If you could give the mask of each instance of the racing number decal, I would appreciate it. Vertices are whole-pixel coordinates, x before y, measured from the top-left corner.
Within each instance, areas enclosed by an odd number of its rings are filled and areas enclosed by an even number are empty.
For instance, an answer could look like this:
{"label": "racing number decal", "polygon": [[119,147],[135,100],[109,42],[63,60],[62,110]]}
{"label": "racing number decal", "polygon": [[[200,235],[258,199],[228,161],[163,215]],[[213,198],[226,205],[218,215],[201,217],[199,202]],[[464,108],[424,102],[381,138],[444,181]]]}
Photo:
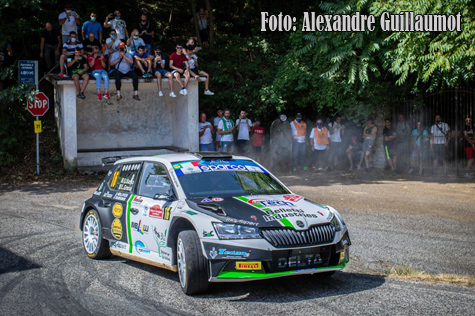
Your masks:
{"label": "racing number decal", "polygon": [[111,188],[114,188],[118,177],[120,171],[118,170],[114,172],[113,178],[110,185]]}

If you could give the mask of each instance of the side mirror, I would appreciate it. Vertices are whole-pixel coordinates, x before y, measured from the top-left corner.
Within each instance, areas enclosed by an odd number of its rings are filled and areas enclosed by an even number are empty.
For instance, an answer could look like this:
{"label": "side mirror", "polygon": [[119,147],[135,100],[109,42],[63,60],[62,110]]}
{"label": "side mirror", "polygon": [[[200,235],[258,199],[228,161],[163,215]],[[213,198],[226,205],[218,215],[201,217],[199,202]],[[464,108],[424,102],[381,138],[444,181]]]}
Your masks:
{"label": "side mirror", "polygon": [[163,193],[158,193],[160,194],[156,194],[153,198],[155,200],[159,200],[172,201],[174,198],[174,196],[169,194]]}

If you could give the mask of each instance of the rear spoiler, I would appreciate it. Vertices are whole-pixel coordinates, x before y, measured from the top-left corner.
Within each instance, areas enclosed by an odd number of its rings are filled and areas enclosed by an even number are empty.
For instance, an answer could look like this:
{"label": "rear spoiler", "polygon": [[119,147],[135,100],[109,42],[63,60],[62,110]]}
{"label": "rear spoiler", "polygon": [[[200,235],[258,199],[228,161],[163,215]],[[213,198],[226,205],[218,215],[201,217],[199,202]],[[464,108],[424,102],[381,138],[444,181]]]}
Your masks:
{"label": "rear spoiler", "polygon": [[143,155],[128,155],[126,156],[115,156],[105,157],[101,159],[102,161],[102,165],[103,167],[108,165],[112,165],[116,162],[122,159],[133,157],[138,157]]}
{"label": "rear spoiler", "polygon": [[234,157],[230,154],[221,152],[190,152],[190,153],[203,160],[223,159],[231,159]]}

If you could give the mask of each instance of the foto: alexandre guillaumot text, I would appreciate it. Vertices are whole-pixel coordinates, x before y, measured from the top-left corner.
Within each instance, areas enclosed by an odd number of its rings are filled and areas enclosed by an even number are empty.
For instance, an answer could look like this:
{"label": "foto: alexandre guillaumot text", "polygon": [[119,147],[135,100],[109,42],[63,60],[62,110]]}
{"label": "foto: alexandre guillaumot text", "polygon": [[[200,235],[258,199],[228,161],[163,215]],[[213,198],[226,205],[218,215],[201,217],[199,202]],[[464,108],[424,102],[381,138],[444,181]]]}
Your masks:
{"label": "foto: alexandre guillaumot text", "polygon": [[[365,15],[358,12],[351,15],[334,15],[330,14],[318,15],[313,12],[304,12],[301,27],[301,31],[306,32],[359,32],[374,31],[378,24],[382,31],[389,32],[432,32],[461,31],[461,12],[453,15],[437,14],[428,14],[424,15],[416,14],[412,11],[408,11],[397,14],[392,14],[384,11],[379,18],[379,23],[374,15]],[[277,15],[271,15],[267,12],[261,12],[261,31],[297,31],[297,18],[289,15],[285,15],[281,13]]]}

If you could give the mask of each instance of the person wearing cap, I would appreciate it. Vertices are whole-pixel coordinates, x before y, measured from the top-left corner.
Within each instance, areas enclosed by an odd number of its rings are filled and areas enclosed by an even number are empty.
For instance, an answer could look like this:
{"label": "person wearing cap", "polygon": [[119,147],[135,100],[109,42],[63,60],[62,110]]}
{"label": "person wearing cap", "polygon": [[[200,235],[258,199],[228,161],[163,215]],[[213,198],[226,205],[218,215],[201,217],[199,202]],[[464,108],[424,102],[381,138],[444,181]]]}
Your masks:
{"label": "person wearing cap", "polygon": [[170,90],[169,97],[175,98],[176,96],[173,90],[173,78],[170,72],[165,69],[165,58],[162,54],[160,45],[156,45],[154,50],[153,61],[153,69],[152,73],[157,79],[157,85],[159,93],[159,97],[163,96],[161,84],[162,75],[168,78],[169,86]]}
{"label": "person wearing cap", "polygon": [[366,165],[365,172],[369,171],[370,165],[370,158],[371,152],[375,142],[377,131],[377,126],[374,125],[374,121],[372,117],[367,117],[367,123],[364,129],[363,134],[364,141],[363,142],[363,155],[360,160],[358,167],[358,170],[360,170],[364,159]]}
{"label": "person wearing cap", "polygon": [[135,27],[138,31],[139,35],[143,40],[147,49],[147,52],[151,54],[152,52],[151,42],[153,37],[155,33],[155,28],[154,24],[147,20],[147,14],[144,12],[142,12],[139,24]]}
{"label": "person wearing cap", "polygon": [[111,57],[110,63],[111,69],[115,68],[116,70],[114,74],[117,93],[117,100],[123,99],[120,91],[121,87],[121,78],[126,76],[132,79],[133,83],[134,94],[133,99],[139,101],[140,101],[138,94],[138,75],[134,72],[133,68],[134,60],[132,54],[126,52],[126,46],[124,42],[120,42],[118,46],[119,51],[114,53]]}
{"label": "person wearing cap", "polygon": [[[105,21],[103,25],[106,28],[111,28],[115,30],[117,34],[117,38],[121,39],[120,40],[125,42],[129,37],[128,31],[127,30],[125,21],[121,19],[121,14],[119,10],[115,10],[114,13],[111,13],[107,16]],[[114,19],[110,20],[110,19],[114,17]]]}
{"label": "person wearing cap", "polygon": [[82,27],[82,35],[83,41],[86,41],[86,36],[89,36],[91,32],[92,33],[93,33],[95,38],[98,39],[99,43],[102,43],[102,28],[100,23],[96,21],[97,16],[95,12],[91,12],[90,16],[90,20],[85,22]]}
{"label": "person wearing cap", "polygon": [[[109,90],[109,79],[108,74],[105,70],[106,66],[106,61],[104,55],[101,54],[100,45],[94,46],[92,54],[89,55],[88,59],[88,63],[90,68],[92,72],[92,76],[96,79],[96,85],[98,100],[101,101],[103,97],[106,99],[110,99]],[[101,86],[101,80],[104,81],[104,88],[105,92],[103,96],[100,90]]]}
{"label": "person wearing cap", "polygon": [[295,120],[294,119],[290,124],[292,132],[292,137],[293,141],[292,148],[292,171],[297,171],[298,163],[299,162],[304,171],[308,169],[306,165],[306,135],[307,125],[302,119],[302,114],[297,112]]}
{"label": "person wearing cap", "polygon": [[59,24],[61,27],[62,40],[63,44],[67,42],[69,40],[70,32],[74,31],[75,33],[77,30],[77,28],[80,24],[80,18],[78,14],[74,11],[72,9],[72,5],[68,3],[66,3],[64,7],[65,11],[60,14],[58,18]]}
{"label": "person wearing cap", "polygon": [[[183,45],[177,43],[176,47],[176,51],[170,55],[170,60],[169,64],[172,71],[171,73],[178,83],[180,85],[181,89],[179,93],[182,95],[187,95],[187,87],[190,77],[188,61],[187,57],[183,53]],[[181,75],[183,75],[185,80],[183,84],[181,80]]]}

